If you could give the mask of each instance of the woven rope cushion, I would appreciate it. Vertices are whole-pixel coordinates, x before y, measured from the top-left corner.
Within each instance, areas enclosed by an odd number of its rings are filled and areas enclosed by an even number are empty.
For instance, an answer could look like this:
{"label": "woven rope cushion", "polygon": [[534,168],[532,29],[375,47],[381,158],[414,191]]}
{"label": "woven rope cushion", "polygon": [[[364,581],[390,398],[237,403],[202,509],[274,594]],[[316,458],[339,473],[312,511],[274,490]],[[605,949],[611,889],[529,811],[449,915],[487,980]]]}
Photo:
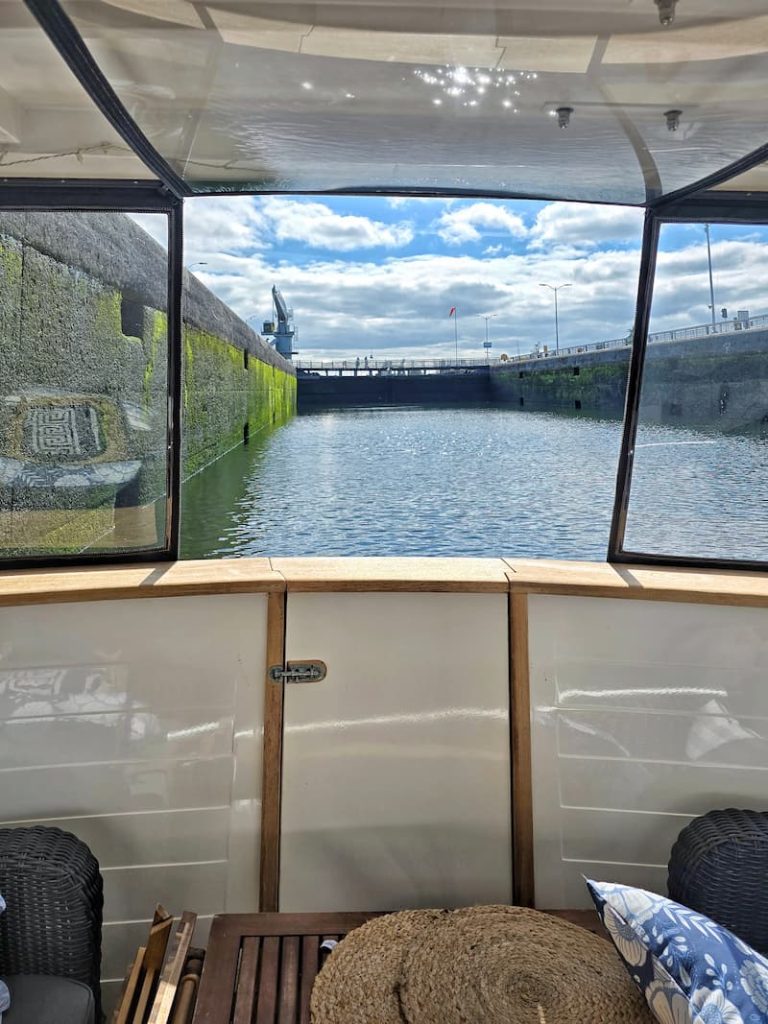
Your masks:
{"label": "woven rope cushion", "polygon": [[330,955],[315,981],[311,998],[311,1019],[316,1024],[357,1024],[361,1022],[380,1024],[402,1024],[398,986],[405,956],[411,945],[418,943],[442,915],[441,911],[424,910],[402,912],[371,920],[349,934]]}
{"label": "woven rope cushion", "polygon": [[331,955],[317,979],[312,998],[312,1024],[552,1024],[648,1024],[652,1019],[644,1002],[609,943],[579,927],[535,911],[508,907],[480,907],[451,912],[427,911],[396,914],[377,919],[348,935]]}

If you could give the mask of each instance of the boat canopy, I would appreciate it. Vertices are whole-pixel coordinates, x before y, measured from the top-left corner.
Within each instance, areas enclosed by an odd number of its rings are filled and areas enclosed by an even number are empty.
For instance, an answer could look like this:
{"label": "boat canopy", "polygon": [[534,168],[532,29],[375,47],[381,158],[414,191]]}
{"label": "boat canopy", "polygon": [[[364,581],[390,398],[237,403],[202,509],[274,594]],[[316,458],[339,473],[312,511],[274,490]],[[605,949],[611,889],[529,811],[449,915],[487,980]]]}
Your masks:
{"label": "boat canopy", "polygon": [[768,11],[764,0],[323,0],[311,3],[244,0],[26,0],[0,0],[0,168],[4,178],[135,179],[160,177],[182,195],[219,192],[367,192],[495,195],[643,205],[702,188],[761,190],[768,185],[766,91],[768,84]]}

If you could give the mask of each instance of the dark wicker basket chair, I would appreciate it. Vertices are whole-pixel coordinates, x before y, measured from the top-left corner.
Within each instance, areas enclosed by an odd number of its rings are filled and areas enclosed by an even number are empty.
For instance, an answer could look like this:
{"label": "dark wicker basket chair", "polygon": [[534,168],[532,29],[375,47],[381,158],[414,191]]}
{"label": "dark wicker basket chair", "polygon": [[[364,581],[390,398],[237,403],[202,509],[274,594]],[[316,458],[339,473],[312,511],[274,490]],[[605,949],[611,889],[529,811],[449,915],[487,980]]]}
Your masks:
{"label": "dark wicker basket chair", "polygon": [[768,955],[768,813],[746,810],[728,809],[712,811],[696,819],[683,829],[671,852],[668,877],[668,890],[670,898],[711,918],[730,930],[762,954]]}
{"label": "dark wicker basket chair", "polygon": [[99,865],[87,846],[71,834],[54,827],[35,826],[0,830],[0,891],[8,906],[0,916],[0,975],[50,975],[77,980],[89,986],[93,992],[99,1021],[100,1017],[100,975],[103,892]]}

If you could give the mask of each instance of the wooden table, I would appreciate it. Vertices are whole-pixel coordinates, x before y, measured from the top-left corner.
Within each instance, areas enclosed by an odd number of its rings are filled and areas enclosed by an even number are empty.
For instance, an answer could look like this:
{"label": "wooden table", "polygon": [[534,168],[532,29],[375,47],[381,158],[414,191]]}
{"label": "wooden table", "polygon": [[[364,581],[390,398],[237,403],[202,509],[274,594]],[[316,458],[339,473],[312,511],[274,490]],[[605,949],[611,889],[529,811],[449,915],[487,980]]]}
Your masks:
{"label": "wooden table", "polygon": [[[338,940],[376,915],[372,913],[325,913],[291,914],[266,913],[258,914],[216,916],[213,922],[192,1024],[310,1024],[309,1004],[313,983],[325,957],[319,946],[326,939]],[[552,911],[551,913],[600,934],[605,934],[594,911]]]}

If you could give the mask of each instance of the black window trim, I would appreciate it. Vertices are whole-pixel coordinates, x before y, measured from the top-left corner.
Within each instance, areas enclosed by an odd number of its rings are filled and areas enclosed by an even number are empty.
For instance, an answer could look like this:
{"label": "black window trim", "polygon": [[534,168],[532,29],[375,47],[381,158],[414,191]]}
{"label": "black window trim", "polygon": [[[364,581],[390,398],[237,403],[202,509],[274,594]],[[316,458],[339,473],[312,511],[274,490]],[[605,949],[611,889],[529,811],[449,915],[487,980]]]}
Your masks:
{"label": "black window trim", "polygon": [[621,448],[618,462],[614,503],[607,555],[607,562],[625,565],[664,566],[708,570],[727,569],[766,572],[768,560],[683,556],[626,550],[624,543],[631,490],[634,453],[640,414],[642,384],[661,225],[668,223],[768,223],[768,193],[724,192],[706,192],[691,196],[671,197],[655,203],[647,209],[644,227],[637,303],[626,395]]}
{"label": "black window trim", "polygon": [[0,569],[55,567],[176,561],[179,553],[181,462],[181,382],[183,271],[183,202],[157,182],[116,183],[78,181],[59,185],[49,182],[32,184],[27,180],[0,184],[0,212],[7,210],[38,212],[141,212],[165,214],[168,218],[167,303],[168,330],[167,349],[167,402],[166,529],[162,547],[126,551],[62,554],[33,554],[10,558],[0,557]]}

